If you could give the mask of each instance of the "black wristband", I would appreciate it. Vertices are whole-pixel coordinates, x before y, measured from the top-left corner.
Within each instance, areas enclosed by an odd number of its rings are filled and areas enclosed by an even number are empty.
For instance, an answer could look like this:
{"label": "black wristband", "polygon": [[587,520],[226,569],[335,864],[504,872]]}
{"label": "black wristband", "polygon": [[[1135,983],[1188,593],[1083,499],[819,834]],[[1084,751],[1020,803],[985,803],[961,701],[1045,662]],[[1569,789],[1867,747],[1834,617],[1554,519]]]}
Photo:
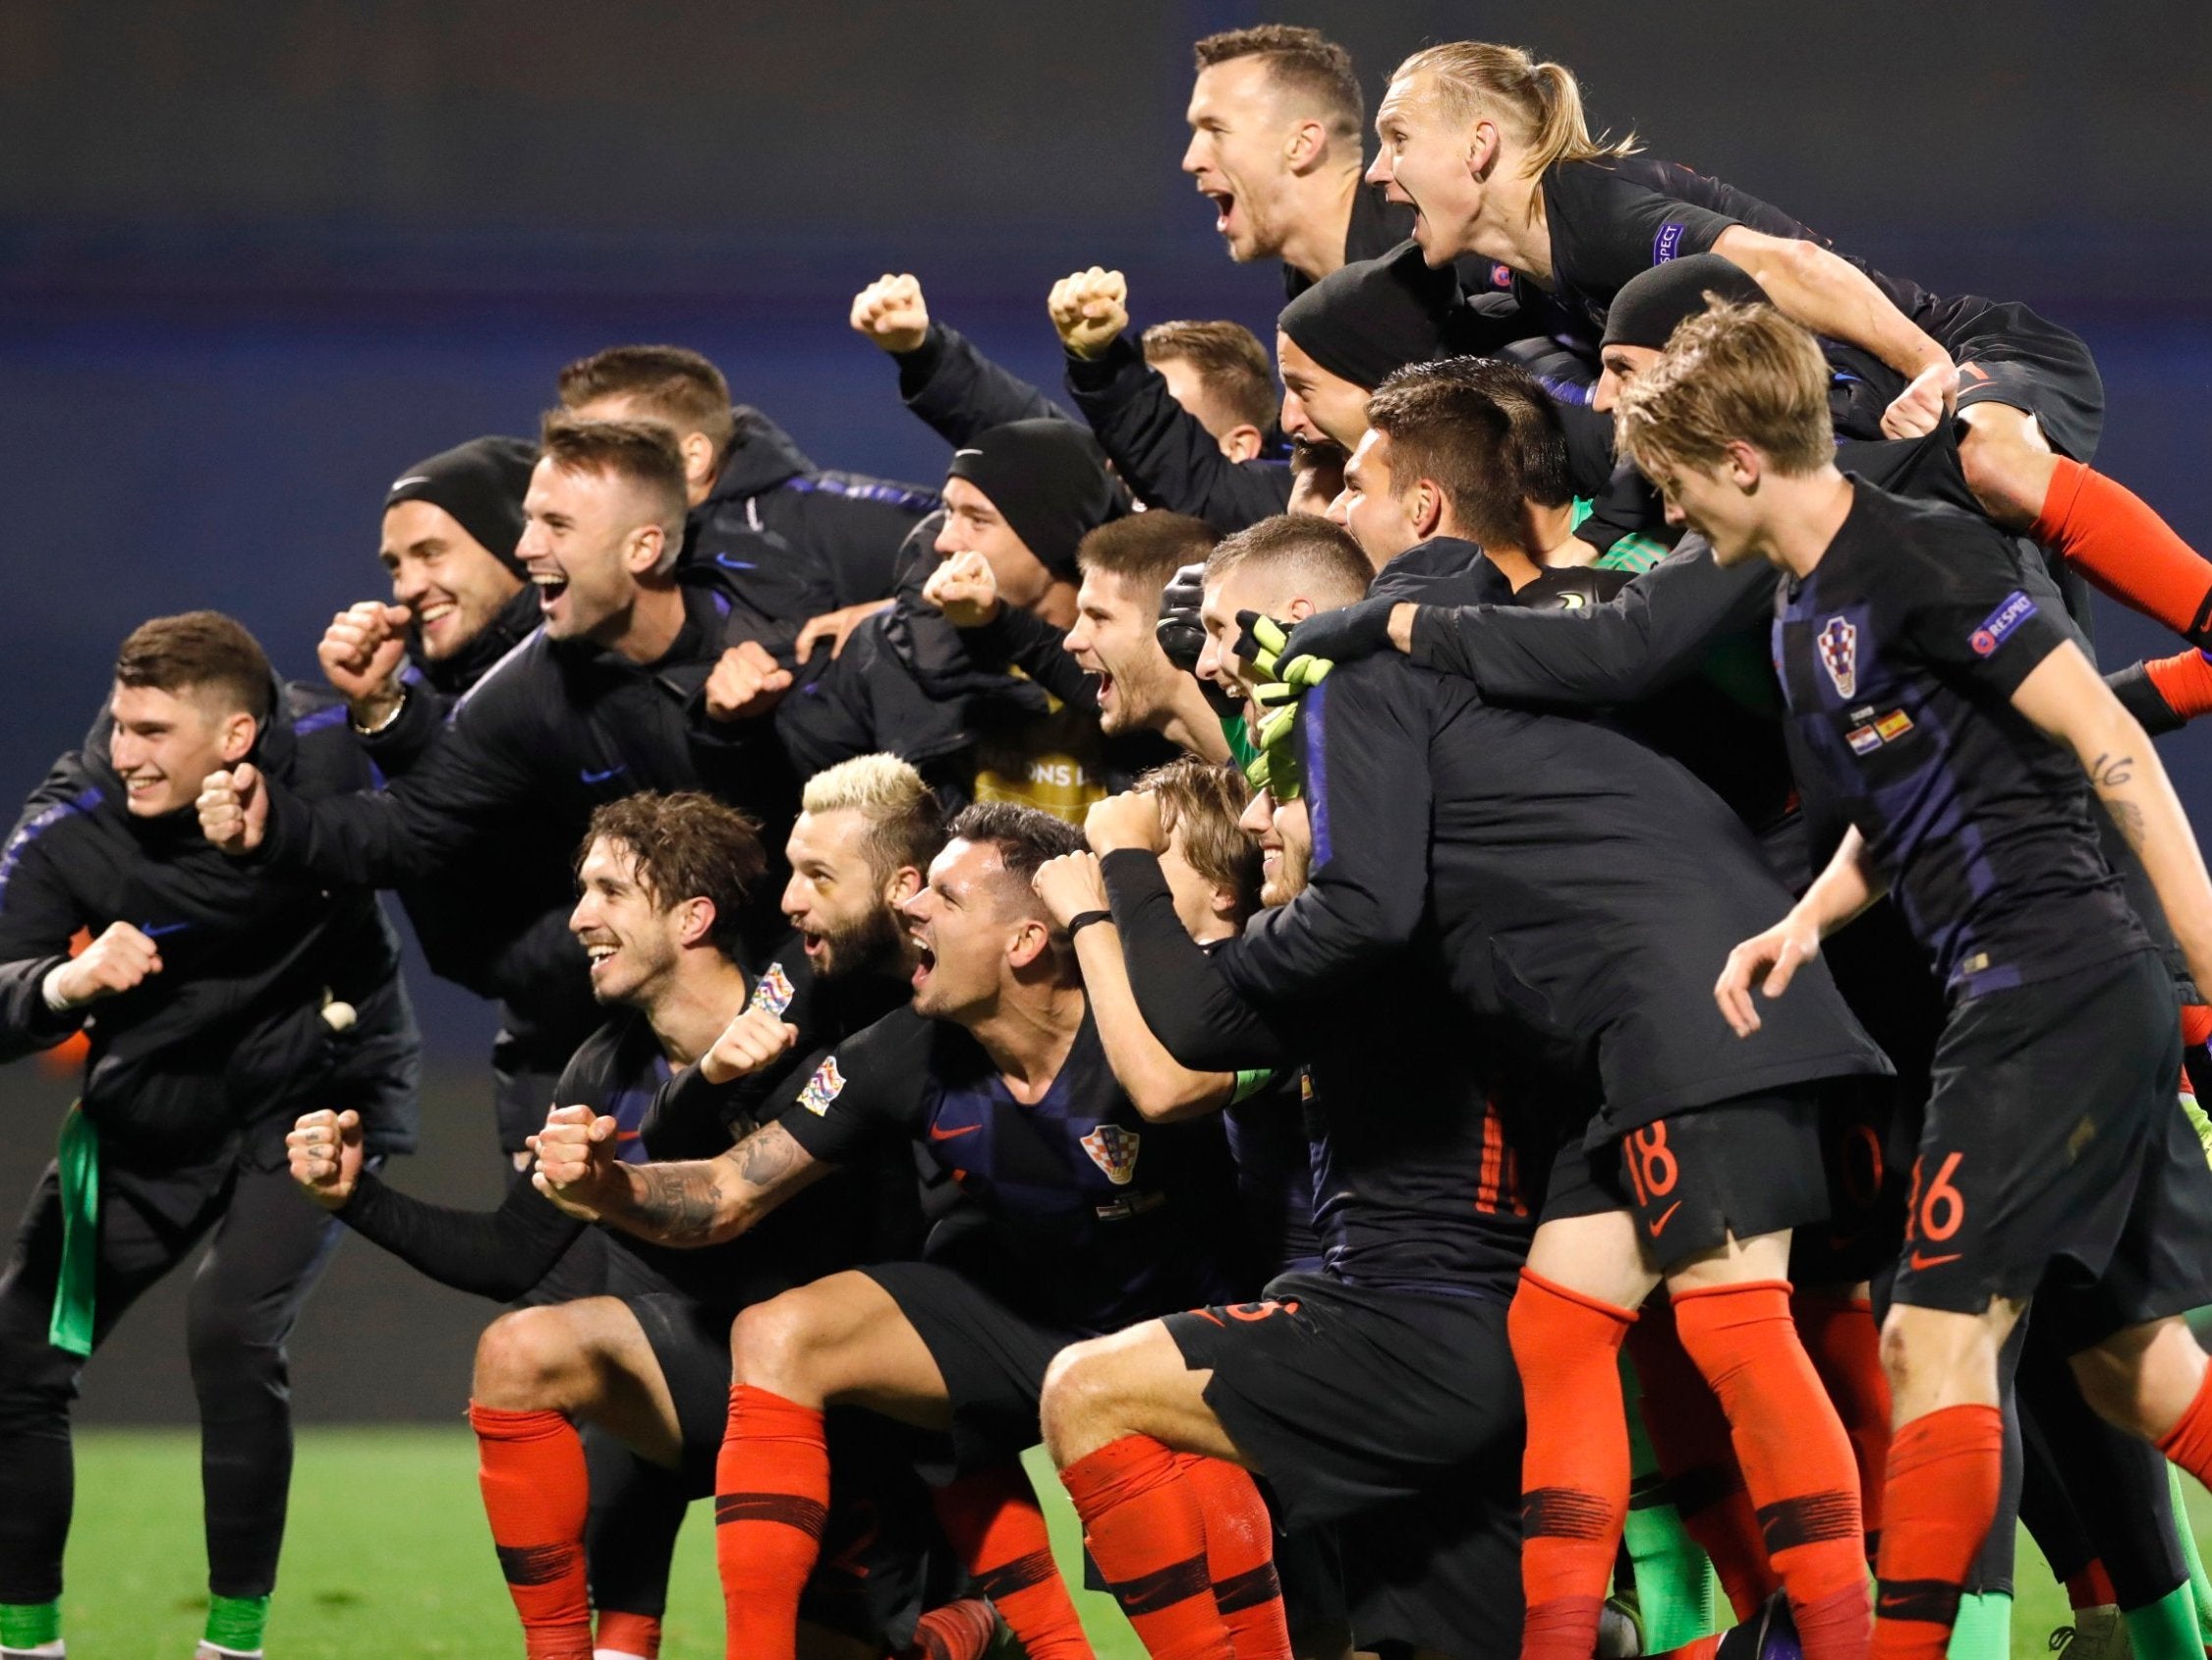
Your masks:
{"label": "black wristband", "polygon": [[1111,911],[1104,909],[1094,909],[1079,913],[1070,920],[1065,929],[1066,934],[1070,940],[1083,929],[1096,923],[1112,921]]}

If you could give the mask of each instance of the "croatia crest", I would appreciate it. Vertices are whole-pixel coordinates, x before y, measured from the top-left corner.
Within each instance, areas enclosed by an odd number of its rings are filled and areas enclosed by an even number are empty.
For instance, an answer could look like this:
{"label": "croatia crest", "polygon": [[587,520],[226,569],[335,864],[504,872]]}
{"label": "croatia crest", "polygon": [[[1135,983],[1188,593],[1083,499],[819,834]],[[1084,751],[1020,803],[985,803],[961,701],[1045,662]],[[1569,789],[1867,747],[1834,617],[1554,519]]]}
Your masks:
{"label": "croatia crest", "polygon": [[750,1006],[762,1009],[781,1017],[795,998],[795,989],[782,965],[772,962],[759,978],[749,1001]]}
{"label": "croatia crest", "polygon": [[1850,699],[1856,695],[1856,627],[1842,615],[1828,618],[1816,640],[1820,660],[1842,699]]}
{"label": "croatia crest", "polygon": [[1098,1126],[1080,1140],[1085,1152],[1114,1185],[1126,1185],[1132,1180],[1139,1152],[1139,1134],[1110,1122]]}
{"label": "croatia crest", "polygon": [[832,1055],[823,1060],[803,1088],[798,1099],[799,1104],[818,1116],[824,1116],[828,1107],[846,1086],[835,1059]]}

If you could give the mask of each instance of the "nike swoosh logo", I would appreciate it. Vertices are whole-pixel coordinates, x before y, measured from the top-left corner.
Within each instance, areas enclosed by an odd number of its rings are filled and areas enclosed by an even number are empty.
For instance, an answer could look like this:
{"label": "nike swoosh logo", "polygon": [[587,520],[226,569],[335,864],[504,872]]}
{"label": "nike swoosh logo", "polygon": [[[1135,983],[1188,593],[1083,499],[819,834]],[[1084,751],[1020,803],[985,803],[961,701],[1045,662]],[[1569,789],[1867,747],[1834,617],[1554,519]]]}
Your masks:
{"label": "nike swoosh logo", "polygon": [[756,570],[758,566],[753,562],[734,559],[726,553],[717,553],[712,561],[717,565],[733,570],[746,571]]}
{"label": "nike swoosh logo", "polygon": [[1681,1201],[1674,1201],[1652,1224],[1649,1231],[1655,1239],[1662,1233],[1673,1215],[1679,1208]]}
{"label": "nike swoosh logo", "polygon": [[582,781],[588,785],[595,785],[611,779],[627,772],[627,765],[618,765],[602,771],[582,770],[579,774]]}
{"label": "nike swoosh logo", "polygon": [[976,1133],[984,1126],[979,1123],[950,1129],[941,1129],[934,1124],[929,1127],[929,1138],[933,1141],[944,1141]]}
{"label": "nike swoosh logo", "polygon": [[192,927],[192,922],[183,921],[158,926],[150,924],[142,927],[141,932],[149,938],[158,938],[174,934]]}
{"label": "nike swoosh logo", "polygon": [[1916,1271],[1923,1271],[1943,1264],[1960,1260],[1963,1253],[1955,1253],[1933,1256],[1926,1256],[1917,1251],[1910,1253],[1909,1261],[1911,1268]]}

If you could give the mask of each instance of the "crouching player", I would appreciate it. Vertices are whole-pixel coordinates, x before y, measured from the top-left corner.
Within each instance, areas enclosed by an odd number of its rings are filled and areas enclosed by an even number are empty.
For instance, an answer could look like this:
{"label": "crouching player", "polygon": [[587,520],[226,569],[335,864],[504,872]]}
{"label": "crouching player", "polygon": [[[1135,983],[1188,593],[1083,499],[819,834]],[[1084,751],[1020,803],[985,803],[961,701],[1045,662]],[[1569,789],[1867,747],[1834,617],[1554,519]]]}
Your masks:
{"label": "crouching player", "polygon": [[1883,1340],[1898,1423],[1887,1465],[1874,1654],[1941,1655],[1966,1573],[1996,1511],[2004,1458],[1997,1352],[2033,1296],[2040,1329],[2062,1334],[2082,1393],[2098,1411],[2201,1478],[2212,1471],[2212,1395],[2203,1354],[2178,1316],[2207,1299],[2212,1177],[2177,1105],[2181,1054],[2174,985],[2097,846],[2091,790],[2140,856],[2196,979],[2212,974],[2212,883],[2154,751],[2057,621],[2020,591],[2001,534],[1963,513],[1901,500],[1835,469],[1822,358],[1810,334],[1765,308],[1721,307],[1676,328],[1665,356],[1621,395],[1622,448],[1664,491],[1671,516],[1706,534],[1723,564],[1764,557],[1784,570],[1774,638],[1789,708],[1788,742],[1809,812],[1849,828],[1827,870],[1783,920],[1730,952],[1715,995],[1738,1034],[1756,1033],[1763,1017],[1752,988],[1780,999],[1826,936],[1891,890],[1951,997],[1914,1171],[1905,1244]]}
{"label": "crouching player", "polygon": [[539,1139],[539,1182],[564,1205],[651,1240],[693,1247],[730,1239],[759,1225],[789,1198],[877,1148],[921,1140],[974,1202],[974,1211],[939,1231],[927,1258],[839,1273],[746,1310],[732,1329],[727,1427],[716,1470],[718,1554],[725,1591],[729,1652],[758,1660],[790,1660],[801,1591],[820,1558],[832,1467],[823,1412],[840,1404],[931,1431],[949,1431],[956,1473],[996,1468],[1039,1439],[1038,1401],[1048,1364],[1067,1343],[1234,1291],[1224,1271],[1234,1217],[1233,1179],[1219,1123],[1148,1123],[1111,1073],[1070,951],[1030,888],[1039,866],[1081,845],[1077,831],[1037,810],[988,803],[962,813],[923,890],[904,906],[919,951],[914,1002],[842,1045],[815,1070],[783,1114],[713,1161],[629,1167],[612,1157],[610,1120],[549,1123]]}

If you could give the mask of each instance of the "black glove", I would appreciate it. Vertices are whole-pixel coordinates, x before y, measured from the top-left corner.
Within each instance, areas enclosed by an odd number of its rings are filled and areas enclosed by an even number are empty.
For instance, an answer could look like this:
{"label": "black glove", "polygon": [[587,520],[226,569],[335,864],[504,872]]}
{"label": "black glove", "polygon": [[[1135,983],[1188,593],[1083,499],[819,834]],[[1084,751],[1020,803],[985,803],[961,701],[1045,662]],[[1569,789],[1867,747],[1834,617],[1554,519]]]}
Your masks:
{"label": "black glove", "polygon": [[1337,664],[1390,650],[1390,617],[1396,601],[1385,598],[1359,601],[1351,605],[1315,614],[1295,625],[1277,657],[1284,671],[1300,658]]}
{"label": "black glove", "polygon": [[1200,618],[1203,596],[1203,560],[1180,567],[1163,592],[1161,615],[1156,625],[1156,637],[1164,655],[1179,670],[1194,673],[1205,643],[1205,633]]}

